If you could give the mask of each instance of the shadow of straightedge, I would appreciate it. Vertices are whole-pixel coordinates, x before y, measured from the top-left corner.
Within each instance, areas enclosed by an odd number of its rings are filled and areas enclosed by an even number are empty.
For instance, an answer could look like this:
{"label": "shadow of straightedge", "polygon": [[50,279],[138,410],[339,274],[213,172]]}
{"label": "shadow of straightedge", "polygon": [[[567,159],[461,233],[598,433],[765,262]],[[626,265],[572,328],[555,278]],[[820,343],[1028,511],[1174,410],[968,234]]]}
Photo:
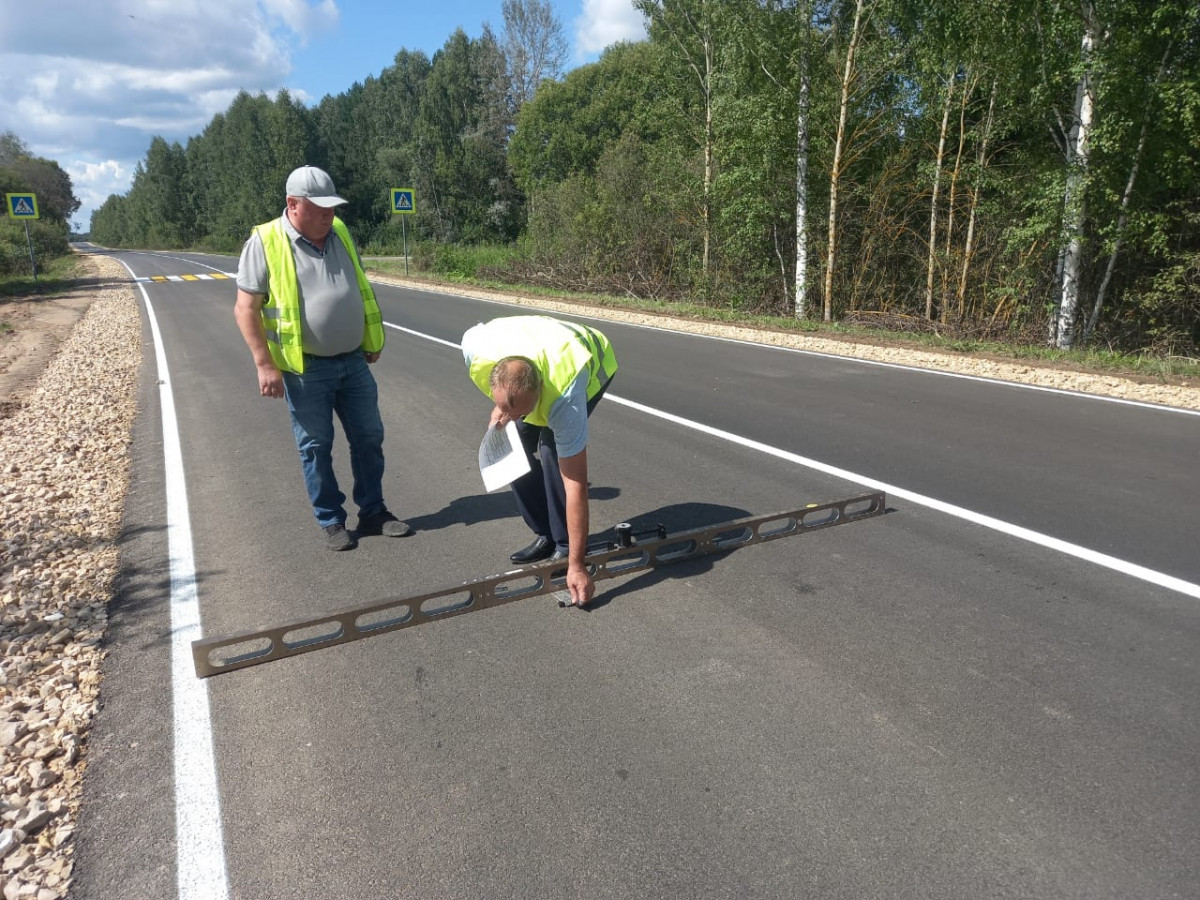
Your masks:
{"label": "shadow of straightedge", "polygon": [[[652,531],[661,525],[669,536],[730,522],[751,515],[745,509],[718,504],[702,503],[682,503],[667,506],[638,515],[628,520],[633,533]],[[582,611],[591,612],[600,609],[619,597],[634,593],[669,579],[693,577],[711,570],[716,561],[729,553],[731,550],[691,559],[668,565],[660,565],[627,579],[620,578],[598,582],[595,600]],[[615,543],[616,533],[613,527],[592,537],[593,542],[609,541]]]}

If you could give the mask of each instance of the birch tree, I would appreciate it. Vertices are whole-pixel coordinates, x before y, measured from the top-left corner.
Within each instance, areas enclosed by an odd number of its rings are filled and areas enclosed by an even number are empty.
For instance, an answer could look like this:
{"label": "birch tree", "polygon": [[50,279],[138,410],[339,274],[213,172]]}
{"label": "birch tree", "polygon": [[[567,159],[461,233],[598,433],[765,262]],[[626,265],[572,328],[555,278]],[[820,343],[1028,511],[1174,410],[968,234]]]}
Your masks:
{"label": "birch tree", "polygon": [[514,113],[532,97],[543,80],[561,78],[568,50],[561,23],[555,15],[551,3],[546,0],[504,0],[502,7],[504,26],[502,48],[508,68],[510,100]]}
{"label": "birch tree", "polygon": [[1092,134],[1095,123],[1096,90],[1095,55],[1100,34],[1094,3],[1083,0],[1081,7],[1082,35],[1080,49],[1080,66],[1073,114],[1069,123],[1064,129],[1064,151],[1067,170],[1064,203],[1063,246],[1061,252],[1061,292],[1056,316],[1052,322],[1051,342],[1060,349],[1069,349],[1074,343],[1080,294],[1080,281],[1083,268],[1084,234],[1087,221],[1087,185]]}
{"label": "birch tree", "polygon": [[827,322],[832,320],[833,281],[838,249],[838,204],[847,140],[847,123],[853,94],[859,75],[856,65],[856,58],[863,38],[866,22],[874,8],[876,0],[856,0],[855,9],[840,86],[839,110],[830,176],[829,205],[823,319]]}
{"label": "birch tree", "polygon": [[808,315],[808,182],[809,160],[809,120],[811,101],[811,85],[809,44],[811,39],[811,19],[810,0],[802,0],[797,5],[796,13],[800,22],[799,35],[797,117],[795,244],[794,309],[796,318],[801,319]]}
{"label": "birch tree", "polygon": [[933,302],[937,240],[938,206],[947,132],[955,85],[955,71],[950,71],[947,76],[945,94],[942,110],[941,126],[939,130],[930,207],[928,249],[926,271],[925,302],[925,319],[933,319]]}
{"label": "birch tree", "polygon": [[976,152],[975,165],[975,179],[971,189],[966,234],[964,240],[956,292],[956,301],[960,319],[964,316],[968,283],[974,252],[976,225],[979,210],[981,187],[990,156],[990,142],[995,115],[999,85],[999,77],[993,76],[987,113],[980,134]]}

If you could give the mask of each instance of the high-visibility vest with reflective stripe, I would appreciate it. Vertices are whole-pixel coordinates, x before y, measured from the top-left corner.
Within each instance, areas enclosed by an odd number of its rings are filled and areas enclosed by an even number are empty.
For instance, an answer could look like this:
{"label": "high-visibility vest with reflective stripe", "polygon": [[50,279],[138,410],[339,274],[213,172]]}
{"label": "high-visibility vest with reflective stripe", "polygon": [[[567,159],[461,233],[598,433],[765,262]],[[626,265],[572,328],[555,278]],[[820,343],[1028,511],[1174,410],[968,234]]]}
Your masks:
{"label": "high-visibility vest with reflective stripe", "polygon": [[605,335],[595,329],[545,316],[514,316],[492,320],[483,327],[483,339],[476,341],[469,370],[470,378],[484,394],[491,398],[490,374],[498,360],[510,357],[521,357],[529,360],[541,375],[542,387],[537,405],[524,419],[531,425],[546,426],[550,408],[583,370],[588,370],[587,398],[592,400],[617,370],[617,361],[611,344]]}
{"label": "high-visibility vest with reflective stripe", "polygon": [[[267,302],[260,309],[268,348],[274,363],[280,370],[303,374],[304,367],[300,296],[292,245],[280,218],[254,228],[261,238],[270,279]],[[379,352],[384,347],[384,333],[381,314],[373,291],[360,264],[351,237],[343,221],[335,217],[332,226],[353,264],[364,307],[364,331],[362,347],[366,352]]]}

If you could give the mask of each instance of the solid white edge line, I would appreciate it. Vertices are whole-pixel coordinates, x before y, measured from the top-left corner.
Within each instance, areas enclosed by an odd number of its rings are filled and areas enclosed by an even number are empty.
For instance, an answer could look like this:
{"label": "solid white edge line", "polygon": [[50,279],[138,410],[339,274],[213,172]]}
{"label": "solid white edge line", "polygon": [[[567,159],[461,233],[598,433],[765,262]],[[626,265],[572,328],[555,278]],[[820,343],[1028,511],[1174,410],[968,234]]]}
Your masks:
{"label": "solid white edge line", "polygon": [[1200,599],[1200,585],[1196,584],[1056,538],[889,484],[727,432],[611,394],[606,394],[606,400],[705,434],[833,476],[859,484],[871,489],[884,491],[891,497],[899,498],[1008,535],[1121,573],[1137,579]]}
{"label": "solid white edge line", "polygon": [[447,347],[462,350],[459,344],[448,341],[420,332],[390,323],[385,321],[383,324],[388,327]]}
{"label": "solid white edge line", "polygon": [[[171,620],[171,656],[173,708],[177,886],[179,900],[229,900],[228,883],[212,735],[207,682],[196,676],[191,651],[191,641],[202,638],[188,503],[176,414],[165,350],[154,311],[144,285],[139,284],[153,337],[160,392],[165,473]],[[132,268],[120,261],[135,279]]]}
{"label": "solid white edge line", "polygon": [[[717,438],[876,490],[882,490],[887,494],[996,531],[1121,573],[1137,579],[1200,599],[1200,585],[1193,583],[1056,538],[982,514],[774,447],[608,393],[605,399],[638,411]],[[460,345],[413,330],[385,322],[388,327],[452,348],[460,349]]]}

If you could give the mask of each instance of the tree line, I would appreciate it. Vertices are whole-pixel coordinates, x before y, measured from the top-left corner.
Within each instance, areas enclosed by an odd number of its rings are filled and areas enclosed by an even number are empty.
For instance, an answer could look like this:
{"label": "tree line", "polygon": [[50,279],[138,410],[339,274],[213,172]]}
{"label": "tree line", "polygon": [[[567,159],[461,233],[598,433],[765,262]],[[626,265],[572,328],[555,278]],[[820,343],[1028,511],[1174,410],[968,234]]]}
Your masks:
{"label": "tree line", "polygon": [[461,245],[500,244],[509,250],[488,275],[572,289],[701,302],[747,312],[1073,347],[1085,343],[1119,349],[1196,356],[1200,332],[1200,6],[1184,0],[775,0],[633,0],[647,21],[647,40],[610,47],[597,61],[563,73],[566,45],[548,2],[504,0],[504,31],[471,37],[459,28],[433,56],[402,49],[381,73],[309,108],[289,97],[241,94],[183,147],[155,137],[127,195],[111,197],[92,217],[92,238],[108,245],[237,249],[253,225],[281,213],[286,173],[304,162],[327,168],[349,202],[343,213],[362,243],[385,249],[399,244],[388,190],[414,187],[419,211],[407,224],[430,257]]}
{"label": "tree line", "polygon": [[28,222],[31,237],[27,240],[23,225],[8,218],[6,210],[0,221],[0,276],[32,273],[28,245],[32,241],[35,257],[40,263],[47,258],[69,254],[69,220],[81,205],[74,193],[71,178],[57,162],[33,155],[22,139],[12,131],[0,132],[0,196],[10,193],[34,193],[37,198],[39,218]]}

